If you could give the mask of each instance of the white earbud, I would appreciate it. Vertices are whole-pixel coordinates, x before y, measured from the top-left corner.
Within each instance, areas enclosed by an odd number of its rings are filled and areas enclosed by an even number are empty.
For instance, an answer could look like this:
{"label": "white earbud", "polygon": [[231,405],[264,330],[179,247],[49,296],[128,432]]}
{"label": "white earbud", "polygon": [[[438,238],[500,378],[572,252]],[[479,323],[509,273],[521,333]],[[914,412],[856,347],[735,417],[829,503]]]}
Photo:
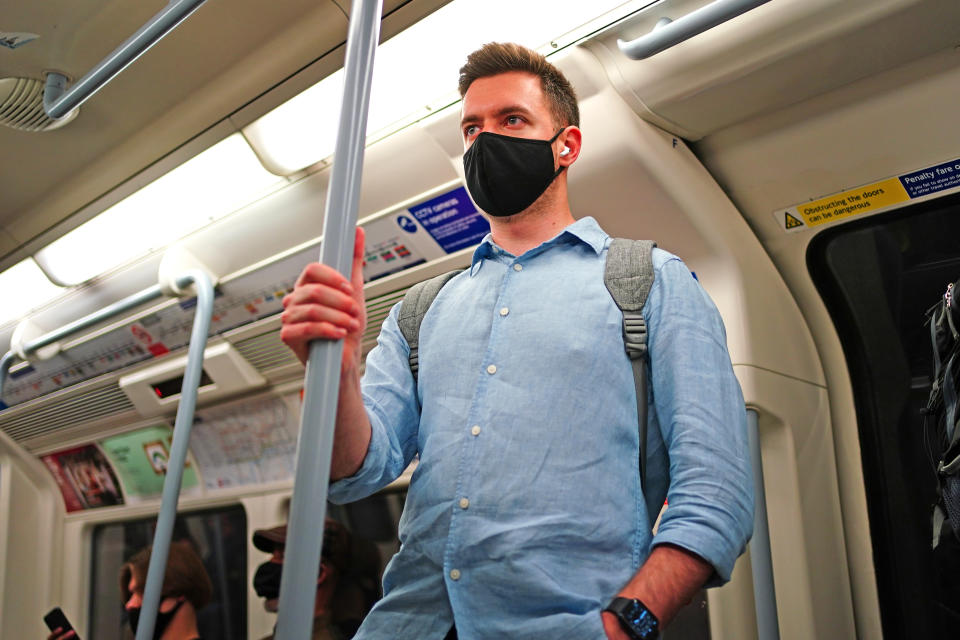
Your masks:
{"label": "white earbud", "polygon": [[568,147],[564,146],[559,155],[562,157],[567,155],[570,153],[570,149]]}

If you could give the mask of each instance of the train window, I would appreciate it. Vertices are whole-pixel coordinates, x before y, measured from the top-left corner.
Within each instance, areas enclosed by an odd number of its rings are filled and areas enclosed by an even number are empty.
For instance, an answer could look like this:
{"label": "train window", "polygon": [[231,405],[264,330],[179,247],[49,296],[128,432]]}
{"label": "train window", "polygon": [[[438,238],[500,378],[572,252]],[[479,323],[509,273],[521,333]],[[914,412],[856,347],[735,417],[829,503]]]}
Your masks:
{"label": "train window", "polygon": [[884,637],[934,637],[950,635],[960,622],[960,588],[955,578],[960,570],[960,545],[943,544],[932,550],[931,507],[936,500],[936,482],[932,461],[926,450],[922,414],[930,389],[933,365],[929,330],[925,323],[927,311],[960,276],[960,195],[953,195],[827,230],[814,239],[807,254],[808,266],[837,329],[849,369],[854,393]]}
{"label": "train window", "polygon": [[[243,507],[237,506],[180,514],[174,526],[173,540],[189,542],[201,558],[213,585],[212,601],[198,612],[199,633],[204,639],[230,640],[247,637],[247,523]],[[126,628],[128,624],[119,588],[119,573],[124,562],[137,552],[152,543],[156,518],[98,525],[93,531],[93,541],[89,637],[105,640],[118,640],[131,637]]]}

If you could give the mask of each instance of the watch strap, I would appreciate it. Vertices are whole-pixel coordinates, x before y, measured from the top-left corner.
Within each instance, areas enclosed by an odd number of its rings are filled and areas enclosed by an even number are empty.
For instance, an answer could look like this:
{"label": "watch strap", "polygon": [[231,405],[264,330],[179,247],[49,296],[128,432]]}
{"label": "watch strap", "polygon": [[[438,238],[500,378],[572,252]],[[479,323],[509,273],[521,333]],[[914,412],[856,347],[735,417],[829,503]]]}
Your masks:
{"label": "watch strap", "polygon": [[632,640],[658,640],[660,636],[659,631],[659,621],[653,613],[640,600],[627,598],[618,596],[612,599],[605,610],[616,615],[622,627]]}

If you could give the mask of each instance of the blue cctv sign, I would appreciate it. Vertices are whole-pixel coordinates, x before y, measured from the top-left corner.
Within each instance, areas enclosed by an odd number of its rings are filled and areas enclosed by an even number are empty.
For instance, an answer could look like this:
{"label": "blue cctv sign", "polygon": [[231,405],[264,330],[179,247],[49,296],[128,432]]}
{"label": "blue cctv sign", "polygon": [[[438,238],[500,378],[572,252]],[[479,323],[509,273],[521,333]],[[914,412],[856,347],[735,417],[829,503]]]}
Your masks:
{"label": "blue cctv sign", "polygon": [[[410,208],[409,211],[447,254],[478,243],[490,230],[489,223],[473,204],[465,188],[462,186]],[[401,228],[409,231],[398,218]]]}

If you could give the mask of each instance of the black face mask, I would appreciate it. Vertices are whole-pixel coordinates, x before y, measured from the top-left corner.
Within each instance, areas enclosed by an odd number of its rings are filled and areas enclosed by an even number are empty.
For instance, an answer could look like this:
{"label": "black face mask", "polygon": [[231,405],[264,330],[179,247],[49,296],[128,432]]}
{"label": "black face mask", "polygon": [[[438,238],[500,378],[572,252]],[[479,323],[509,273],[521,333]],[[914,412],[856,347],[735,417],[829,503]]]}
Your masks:
{"label": "black face mask", "polygon": [[[158,612],[156,618],[154,627],[153,640],[159,640],[177,612],[182,605],[184,601],[180,600],[170,612]],[[141,606],[127,609],[127,613],[130,626],[135,636],[138,627],[141,610]]]}
{"label": "black face mask", "polygon": [[267,599],[273,599],[279,596],[282,571],[283,564],[269,561],[260,565],[255,573],[253,581],[253,586],[256,593],[259,597]]}
{"label": "black face mask", "polygon": [[463,157],[463,161],[467,186],[474,201],[488,214],[499,217],[512,215],[524,210],[536,201],[565,167],[554,170],[554,157],[551,145],[564,129],[562,127],[551,140],[526,139],[485,132],[480,133]]}

